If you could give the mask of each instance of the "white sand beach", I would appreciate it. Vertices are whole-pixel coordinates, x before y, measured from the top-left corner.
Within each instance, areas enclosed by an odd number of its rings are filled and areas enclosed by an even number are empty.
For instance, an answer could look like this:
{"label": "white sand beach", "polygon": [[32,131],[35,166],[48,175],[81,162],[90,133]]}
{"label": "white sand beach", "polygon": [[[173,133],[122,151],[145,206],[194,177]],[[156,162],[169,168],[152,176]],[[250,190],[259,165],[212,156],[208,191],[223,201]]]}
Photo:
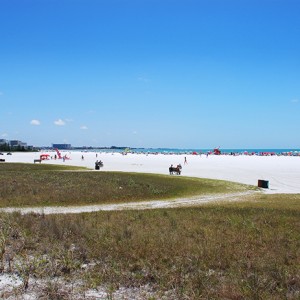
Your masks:
{"label": "white sand beach", "polygon": [[[267,193],[300,193],[300,156],[255,156],[241,155],[237,156],[225,155],[190,155],[160,154],[145,154],[129,153],[125,155],[118,153],[67,151],[61,151],[62,156],[66,155],[69,159],[54,159],[55,151],[33,152],[32,153],[15,152],[10,155],[5,154],[0,157],[7,162],[12,162],[33,163],[35,159],[39,159],[41,154],[49,154],[52,159],[42,161],[43,164],[60,164],[87,167],[97,172],[106,171],[141,172],[146,173],[169,174],[168,169],[171,164],[175,165],[182,164],[182,176],[217,179],[232,181],[257,186],[258,180],[264,180],[269,181],[269,189],[262,189]],[[104,165],[99,171],[94,169],[96,160],[101,160]],[[187,160],[187,164],[183,164],[185,156]]]}

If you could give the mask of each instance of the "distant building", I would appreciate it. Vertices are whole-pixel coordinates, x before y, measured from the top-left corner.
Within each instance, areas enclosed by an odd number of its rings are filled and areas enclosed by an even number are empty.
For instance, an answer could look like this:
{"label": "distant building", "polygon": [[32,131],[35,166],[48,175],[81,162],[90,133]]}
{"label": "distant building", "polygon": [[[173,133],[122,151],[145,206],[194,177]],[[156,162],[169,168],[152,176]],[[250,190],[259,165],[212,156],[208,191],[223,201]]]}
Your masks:
{"label": "distant building", "polygon": [[23,151],[33,150],[36,148],[33,146],[28,146],[27,143],[17,140],[12,140],[0,139],[0,143],[1,151]]}
{"label": "distant building", "polygon": [[62,150],[70,150],[72,148],[71,145],[72,144],[52,144],[52,147],[55,148]]}
{"label": "distant building", "polygon": [[26,149],[27,147],[27,143],[21,142],[23,141],[15,140],[11,140],[9,143],[10,147],[12,148],[16,148],[20,147]]}
{"label": "distant building", "polygon": [[5,139],[0,139],[0,145],[9,144],[9,141]]}

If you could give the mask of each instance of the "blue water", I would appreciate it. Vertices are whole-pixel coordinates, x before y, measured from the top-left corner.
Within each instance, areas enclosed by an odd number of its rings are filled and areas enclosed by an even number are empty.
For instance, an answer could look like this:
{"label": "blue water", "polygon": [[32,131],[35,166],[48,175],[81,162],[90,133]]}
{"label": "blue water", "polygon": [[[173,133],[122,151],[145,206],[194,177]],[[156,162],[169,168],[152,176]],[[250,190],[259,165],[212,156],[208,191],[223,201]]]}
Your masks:
{"label": "blue water", "polygon": [[[247,152],[248,153],[254,153],[258,154],[265,153],[273,153],[278,154],[300,152],[300,150],[298,149],[250,149],[244,148],[246,149],[220,149],[221,153],[226,154],[236,153],[243,154]],[[163,148],[153,149],[149,148],[151,149],[134,149],[133,152],[153,153],[154,152],[163,153],[170,154],[168,153],[181,154],[190,154],[194,153],[194,152],[198,154],[201,153],[206,154],[207,152],[211,152],[214,150],[212,149],[173,149]]]}
{"label": "blue water", "polygon": [[[200,154],[205,154],[209,152],[213,152],[213,149],[189,149],[167,148],[129,148],[125,151],[133,153],[151,153],[174,154],[190,154],[195,153]],[[289,148],[285,149],[251,149],[247,148],[235,149],[224,149],[220,148],[221,154],[244,154],[246,153],[260,155],[266,153],[270,153],[278,155],[281,154],[287,155],[286,154],[300,155],[300,149],[293,149]],[[100,152],[120,152],[120,153],[124,152],[124,149],[89,149],[89,151]]]}

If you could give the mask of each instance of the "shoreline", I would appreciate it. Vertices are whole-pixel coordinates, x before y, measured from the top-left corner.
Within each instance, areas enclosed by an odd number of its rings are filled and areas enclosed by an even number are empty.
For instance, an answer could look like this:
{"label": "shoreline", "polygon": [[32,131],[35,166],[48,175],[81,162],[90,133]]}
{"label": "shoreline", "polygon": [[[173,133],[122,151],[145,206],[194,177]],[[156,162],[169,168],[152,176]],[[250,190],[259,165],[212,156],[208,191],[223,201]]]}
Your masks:
{"label": "shoreline", "polygon": [[[63,149],[58,151],[77,152],[112,153],[129,154],[143,154],[147,155],[152,154],[156,155],[160,154],[165,155],[208,155],[206,154],[213,155],[220,150],[219,154],[224,155],[230,155],[237,156],[241,155],[254,156],[300,156],[300,149],[296,148],[268,149],[240,148],[241,149],[225,149],[219,150],[219,148],[211,149],[196,149],[190,148],[186,149],[174,148],[127,148],[123,147],[109,148],[91,148],[79,148]],[[41,148],[40,152],[49,152],[56,150],[52,148]]]}

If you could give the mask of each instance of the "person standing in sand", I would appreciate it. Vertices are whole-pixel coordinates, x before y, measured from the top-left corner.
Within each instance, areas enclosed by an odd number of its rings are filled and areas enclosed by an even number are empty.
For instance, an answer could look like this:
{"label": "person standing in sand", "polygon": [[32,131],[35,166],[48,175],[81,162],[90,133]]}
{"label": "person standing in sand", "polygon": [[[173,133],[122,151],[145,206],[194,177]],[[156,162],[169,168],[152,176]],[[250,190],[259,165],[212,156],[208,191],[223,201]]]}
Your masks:
{"label": "person standing in sand", "polygon": [[184,164],[187,164],[187,159],[188,158],[184,157]]}

